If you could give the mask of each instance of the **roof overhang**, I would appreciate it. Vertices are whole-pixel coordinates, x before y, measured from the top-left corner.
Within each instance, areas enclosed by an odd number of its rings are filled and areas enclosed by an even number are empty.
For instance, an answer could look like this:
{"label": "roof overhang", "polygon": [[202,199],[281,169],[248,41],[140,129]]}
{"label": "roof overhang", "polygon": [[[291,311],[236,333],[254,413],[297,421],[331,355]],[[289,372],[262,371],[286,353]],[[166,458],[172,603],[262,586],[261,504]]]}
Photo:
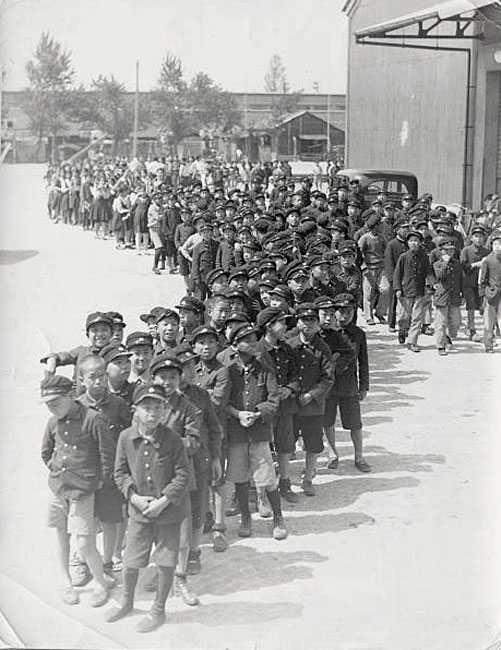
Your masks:
{"label": "roof overhang", "polygon": [[373,42],[373,39],[384,40],[401,39],[472,39],[483,40],[483,33],[474,27],[476,23],[489,21],[501,26],[501,0],[446,0],[422,10],[400,16],[356,31],[355,38],[357,43],[365,44]]}

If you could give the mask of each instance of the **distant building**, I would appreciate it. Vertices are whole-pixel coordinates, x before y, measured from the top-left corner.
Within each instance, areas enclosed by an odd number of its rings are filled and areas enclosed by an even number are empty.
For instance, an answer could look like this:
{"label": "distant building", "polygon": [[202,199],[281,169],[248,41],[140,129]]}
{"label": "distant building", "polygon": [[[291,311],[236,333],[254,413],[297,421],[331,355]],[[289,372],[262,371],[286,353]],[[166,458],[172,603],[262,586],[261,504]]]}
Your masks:
{"label": "distant building", "polygon": [[478,208],[483,197],[490,192],[501,194],[501,4],[498,0],[449,0],[431,5],[430,0],[347,0],[344,9],[349,18],[347,134],[346,164],[350,167],[398,169],[413,172],[418,176],[420,192],[430,191],[438,201],[448,203],[455,202]]}
{"label": "distant building", "polygon": [[[180,143],[177,148],[179,156],[199,155],[209,146],[228,157],[233,157],[239,145],[254,160],[262,153],[271,158],[273,131],[278,126],[272,123],[272,107],[277,95],[272,93],[232,93],[240,119],[240,128],[235,129],[235,134],[215,134],[210,137],[202,137],[198,134],[191,134]],[[37,154],[37,140],[30,130],[29,120],[23,109],[23,91],[4,91],[2,97],[2,139],[12,141],[13,147],[6,158],[7,162],[30,162],[47,160],[50,152],[50,139],[45,137]],[[346,95],[317,94],[300,94],[298,100],[298,112],[308,112],[311,121],[317,118],[325,123],[318,133],[324,133],[326,142],[327,122],[331,125],[333,134],[331,141],[332,145],[337,144],[340,137],[338,132],[344,132],[346,115],[345,109]],[[61,157],[67,157],[90,142],[91,128],[70,121],[57,140]],[[154,125],[149,125],[138,130],[138,151],[142,156],[164,153],[170,149],[165,140]],[[139,95],[140,103],[150,101],[150,93],[142,91]],[[313,139],[308,147],[304,142],[298,150],[314,150]],[[134,93],[126,91],[125,98],[132,106]],[[294,147],[290,146],[282,157],[292,157]],[[122,144],[121,151],[130,151],[131,141]]]}

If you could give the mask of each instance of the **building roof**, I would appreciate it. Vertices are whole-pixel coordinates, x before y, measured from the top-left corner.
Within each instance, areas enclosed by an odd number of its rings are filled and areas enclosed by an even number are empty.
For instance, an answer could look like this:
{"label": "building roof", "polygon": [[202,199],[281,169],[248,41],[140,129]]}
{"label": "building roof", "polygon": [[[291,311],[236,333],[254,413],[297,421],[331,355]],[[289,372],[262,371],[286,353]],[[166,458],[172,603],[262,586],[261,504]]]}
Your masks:
{"label": "building roof", "polygon": [[302,110],[287,116],[280,122],[278,126],[282,126],[294,120],[306,115],[310,115],[320,121],[321,121],[335,130],[341,131],[343,130],[334,125],[329,121],[325,119],[317,114],[311,111],[307,110]]}
{"label": "building roof", "polygon": [[402,15],[374,25],[368,26],[355,32],[355,36],[357,40],[369,37],[383,37],[389,32],[413,25],[420,24],[425,20],[434,19],[440,21],[447,21],[463,15],[464,14],[474,12],[492,5],[495,8],[501,9],[501,2],[498,0],[447,0],[415,12]]}

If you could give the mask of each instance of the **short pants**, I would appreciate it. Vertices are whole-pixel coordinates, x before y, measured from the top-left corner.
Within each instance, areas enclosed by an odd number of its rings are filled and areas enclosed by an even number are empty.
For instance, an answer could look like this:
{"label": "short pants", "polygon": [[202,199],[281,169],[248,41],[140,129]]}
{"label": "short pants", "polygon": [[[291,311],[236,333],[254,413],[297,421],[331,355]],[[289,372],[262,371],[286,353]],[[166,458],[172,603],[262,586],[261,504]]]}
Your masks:
{"label": "short pants", "polygon": [[124,553],[124,563],[128,568],[139,569],[147,567],[150,561],[151,550],[154,544],[153,561],[159,566],[174,567],[177,562],[179,547],[181,522],[169,524],[159,524],[154,521],[150,523],[141,523],[130,517],[128,524],[126,539],[126,545]]}
{"label": "short pants", "polygon": [[100,522],[107,524],[122,523],[124,520],[124,510],[125,500],[115,484],[111,483],[106,485],[95,493],[95,504],[96,514]]}
{"label": "short pants", "polygon": [[323,422],[325,427],[331,426],[335,425],[338,408],[340,415],[343,429],[350,430],[358,430],[362,429],[360,402],[357,396],[339,396],[335,393],[330,393],[326,403],[326,408]]}
{"label": "short pants", "polygon": [[274,445],[276,453],[281,454],[293,453],[295,449],[295,440],[293,426],[293,418],[292,414],[284,412],[281,408],[275,417],[273,423],[273,435]]}
{"label": "short pants", "polygon": [[85,497],[77,500],[53,495],[48,505],[47,520],[47,525],[51,528],[64,529],[68,534],[85,535],[95,535],[97,532],[97,520],[95,514],[95,495],[93,493]]}
{"label": "short pants", "polygon": [[323,439],[323,415],[309,415],[305,416],[299,415],[294,415],[294,432],[295,436],[301,435],[304,443],[304,447],[307,452],[316,453],[320,453],[324,450]]}
{"label": "short pants", "polygon": [[228,463],[226,477],[228,481],[235,483],[243,483],[247,482],[252,478],[257,487],[264,487],[275,488],[277,484],[276,476],[272,457],[269,442],[232,443],[230,442],[228,446]]}

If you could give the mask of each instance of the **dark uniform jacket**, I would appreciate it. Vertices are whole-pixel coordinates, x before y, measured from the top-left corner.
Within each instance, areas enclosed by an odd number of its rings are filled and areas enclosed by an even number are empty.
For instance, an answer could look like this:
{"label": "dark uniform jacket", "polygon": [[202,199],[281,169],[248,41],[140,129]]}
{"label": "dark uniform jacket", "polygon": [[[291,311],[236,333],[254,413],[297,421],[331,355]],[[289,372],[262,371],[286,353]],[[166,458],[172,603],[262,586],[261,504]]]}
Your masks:
{"label": "dark uniform jacket", "polygon": [[365,332],[360,328],[352,323],[338,331],[345,340],[354,350],[357,363],[349,366],[345,371],[336,373],[337,385],[337,394],[340,396],[353,396],[358,395],[359,391],[369,391],[369,365],[367,343]]}
{"label": "dark uniform jacket", "polygon": [[79,365],[82,359],[91,354],[99,355],[100,349],[90,345],[85,346],[81,345],[67,351],[52,353],[41,359],[41,362],[45,362],[48,358],[56,358],[56,367],[70,365],[74,365],[73,378],[76,395],[81,395],[85,390],[79,377]]}
{"label": "dark uniform jacket", "polygon": [[432,272],[428,257],[424,249],[419,249],[416,252],[409,250],[401,254],[398,260],[393,276],[393,287],[394,291],[401,291],[404,298],[413,298],[425,296],[426,278],[431,276]]}
{"label": "dark uniform jacket", "polygon": [[479,278],[480,291],[481,295],[485,295],[487,302],[492,305],[497,305],[499,300],[501,299],[501,261],[497,255],[492,251],[482,262]]}
{"label": "dark uniform jacket", "polygon": [[248,365],[244,366],[238,357],[235,362],[229,367],[230,387],[229,404],[239,411],[257,411],[262,416],[250,427],[246,428],[241,425],[238,419],[228,414],[228,443],[241,443],[271,441],[272,435],[272,422],[279,405],[279,399],[277,381],[274,373],[264,367],[258,359],[252,358]]}
{"label": "dark uniform jacket", "polygon": [[385,250],[384,261],[385,270],[390,283],[391,283],[397,262],[401,254],[407,250],[406,242],[401,240],[397,237],[390,240]]}
{"label": "dark uniform jacket", "polygon": [[196,385],[206,390],[209,395],[217,416],[224,421],[226,417],[225,409],[228,402],[230,390],[228,368],[216,358],[208,362],[199,361],[196,365],[196,377],[195,381]]}
{"label": "dark uniform jacket", "polygon": [[280,404],[280,411],[295,412],[297,409],[297,401],[296,399],[299,394],[299,388],[298,373],[299,367],[297,355],[286,341],[279,341],[277,347],[273,347],[268,344],[263,336],[256,345],[256,354],[263,364],[271,369],[275,374],[277,381]]}
{"label": "dark uniform jacket", "polygon": [[480,267],[472,268],[471,264],[480,261],[489,254],[488,249],[483,246],[477,246],[472,244],[465,247],[461,252],[460,260],[463,266],[464,278],[464,287],[473,288],[477,288]]}
{"label": "dark uniform jacket", "polygon": [[132,418],[132,414],[128,404],[124,399],[116,395],[108,393],[102,400],[96,401],[89,396],[88,393],[85,393],[76,400],[86,408],[92,409],[100,414],[105,424],[105,428],[102,439],[105,444],[106,453],[103,456],[104,464],[102,468],[104,481],[108,482],[112,480],[117,444],[119,436],[122,431],[130,426]]}
{"label": "dark uniform jacket", "polygon": [[205,277],[211,270],[215,268],[216,262],[216,256],[219,244],[216,240],[213,239],[208,241],[202,241],[195,245],[192,255],[192,269],[191,276],[194,283],[205,282]]}
{"label": "dark uniform jacket", "polygon": [[441,259],[437,261],[433,264],[433,269],[436,280],[434,298],[434,305],[437,307],[444,307],[449,306],[460,307],[463,288],[463,270],[459,261],[452,257],[447,263]]}
{"label": "dark uniform jacket", "polygon": [[76,401],[65,418],[59,419],[54,416],[49,419],[44,434],[41,451],[42,459],[50,471],[49,480],[49,486],[55,495],[78,500],[87,497],[96,491],[103,476],[102,467],[107,465],[107,459],[110,452],[104,439],[106,435],[106,426],[101,416],[96,412],[86,408]]}
{"label": "dark uniform jacket", "polygon": [[206,454],[209,460],[221,457],[221,442],[223,435],[222,426],[211,401],[208,391],[196,385],[183,383],[180,388],[181,394],[190,400],[202,413],[202,424],[200,430],[200,442],[201,448],[197,455],[201,455]]}
{"label": "dark uniform jacket", "polygon": [[298,373],[299,389],[299,394],[310,393],[313,397],[312,401],[305,406],[298,405],[298,414],[303,415],[323,415],[325,399],[334,382],[334,372],[331,353],[326,343],[317,334],[311,342],[303,343],[299,334],[288,339],[288,343],[295,352],[297,356],[299,369]]}
{"label": "dark uniform jacket", "polygon": [[[169,504],[154,521],[159,524],[169,524],[181,522],[186,513],[189,478],[188,461],[183,443],[180,437],[167,426],[160,424],[153,433],[151,440],[142,437],[137,424],[133,423],[131,427],[122,432],[118,442],[114,474],[114,481],[128,501],[133,493],[159,498],[163,495],[167,497]],[[130,503],[129,516],[140,523],[151,523],[152,519],[145,516]]]}
{"label": "dark uniform jacket", "polygon": [[222,267],[226,271],[228,271],[236,266],[235,257],[235,243],[230,244],[226,239],[222,239],[219,243],[219,247],[216,256],[216,260],[215,265],[218,267]]}

